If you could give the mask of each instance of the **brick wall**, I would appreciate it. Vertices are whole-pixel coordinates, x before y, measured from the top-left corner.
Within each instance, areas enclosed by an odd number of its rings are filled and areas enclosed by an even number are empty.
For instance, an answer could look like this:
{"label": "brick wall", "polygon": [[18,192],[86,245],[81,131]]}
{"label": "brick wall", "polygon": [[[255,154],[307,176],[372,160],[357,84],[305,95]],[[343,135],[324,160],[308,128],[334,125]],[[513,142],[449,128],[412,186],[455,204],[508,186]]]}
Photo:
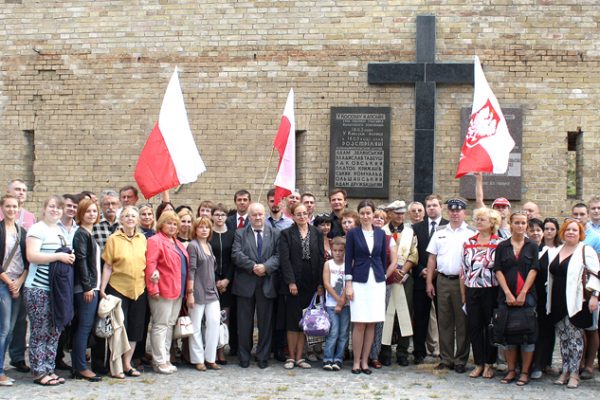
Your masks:
{"label": "brick wall", "polygon": [[[388,2],[368,0],[324,1],[218,1],[162,0],[41,2],[0,0],[0,163],[0,182],[19,176],[29,180],[33,196],[27,207],[36,210],[46,194],[117,188],[131,182],[138,153],[156,119],[164,91],[174,67],[178,65],[192,129],[208,169],[195,184],[188,185],[172,196],[176,204],[188,203],[196,207],[202,198],[232,203],[232,192],[245,186],[256,196],[264,176],[271,145],[290,86],[295,89],[298,128],[307,130],[299,138],[298,187],[317,194],[320,209],[326,209],[330,106],[393,106],[390,196],[412,199],[414,88],[409,85],[368,86],[366,72],[369,61],[415,61],[415,19],[418,14],[436,14],[438,62],[466,61],[479,54],[489,82],[503,107],[521,106],[524,110],[523,197],[538,202],[546,215],[560,215],[572,202],[566,200],[567,131],[584,130],[583,199],[600,193],[597,168],[600,120],[596,114],[600,91],[598,25],[600,10],[594,1],[418,1]],[[453,179],[459,151],[460,107],[471,106],[472,88],[465,86],[439,86],[437,96],[437,133],[435,190],[446,196],[458,194],[458,181]],[[272,162],[268,182],[274,180],[276,161]]]}

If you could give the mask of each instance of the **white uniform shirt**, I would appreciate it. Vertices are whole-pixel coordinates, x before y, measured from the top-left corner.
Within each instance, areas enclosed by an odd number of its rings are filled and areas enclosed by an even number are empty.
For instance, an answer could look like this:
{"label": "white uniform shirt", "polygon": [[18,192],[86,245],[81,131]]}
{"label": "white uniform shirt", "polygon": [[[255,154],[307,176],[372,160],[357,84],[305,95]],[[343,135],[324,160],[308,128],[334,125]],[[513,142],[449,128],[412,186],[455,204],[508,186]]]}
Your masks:
{"label": "white uniform shirt", "polygon": [[428,253],[436,255],[437,267],[437,271],[445,275],[460,275],[462,267],[463,255],[463,243],[474,234],[474,230],[468,226],[464,221],[461,226],[454,230],[449,224],[445,225],[437,230],[432,236],[427,248]]}

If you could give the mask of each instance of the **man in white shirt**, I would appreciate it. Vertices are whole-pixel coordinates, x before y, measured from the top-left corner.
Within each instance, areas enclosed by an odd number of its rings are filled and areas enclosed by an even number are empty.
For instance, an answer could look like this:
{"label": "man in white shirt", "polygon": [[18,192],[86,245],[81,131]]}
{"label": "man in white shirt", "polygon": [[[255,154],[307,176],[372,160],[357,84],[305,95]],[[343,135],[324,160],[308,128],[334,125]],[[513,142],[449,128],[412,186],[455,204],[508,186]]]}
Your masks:
{"label": "man in white shirt", "polygon": [[[463,243],[476,232],[464,222],[467,203],[463,198],[452,198],[446,202],[449,214],[449,224],[437,229],[433,235],[427,248],[429,254],[427,269],[427,293],[430,298],[437,296],[440,351],[442,362],[435,368],[439,370],[453,369],[458,373],[464,373],[469,354],[469,346],[466,316],[464,312],[459,280],[462,267],[463,249]],[[436,286],[434,288],[433,279],[437,272]]]}

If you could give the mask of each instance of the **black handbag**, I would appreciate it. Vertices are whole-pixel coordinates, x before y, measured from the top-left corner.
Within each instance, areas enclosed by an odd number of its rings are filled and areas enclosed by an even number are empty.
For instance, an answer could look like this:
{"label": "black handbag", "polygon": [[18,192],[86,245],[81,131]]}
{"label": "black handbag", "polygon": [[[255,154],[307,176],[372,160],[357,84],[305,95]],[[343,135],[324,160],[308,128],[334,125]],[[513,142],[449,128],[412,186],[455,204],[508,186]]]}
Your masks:
{"label": "black handbag", "polygon": [[537,339],[538,332],[537,321],[537,313],[535,307],[499,307],[494,310],[491,323],[488,328],[490,340],[493,345],[501,345],[512,344],[516,345],[534,343]]}

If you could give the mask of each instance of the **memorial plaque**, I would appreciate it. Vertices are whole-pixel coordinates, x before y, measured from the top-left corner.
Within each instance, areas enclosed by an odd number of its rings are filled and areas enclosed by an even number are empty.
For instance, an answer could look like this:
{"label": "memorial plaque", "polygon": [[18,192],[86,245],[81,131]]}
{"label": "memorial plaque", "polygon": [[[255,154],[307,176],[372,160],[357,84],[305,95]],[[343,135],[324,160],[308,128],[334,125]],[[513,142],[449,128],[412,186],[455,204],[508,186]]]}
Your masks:
{"label": "memorial plaque", "polygon": [[346,190],[349,197],[358,198],[389,198],[389,158],[391,119],[391,107],[331,107],[330,140],[330,162],[329,189],[342,188]]}
{"label": "memorial plaque", "polygon": [[[502,108],[510,134],[515,142],[515,146],[509,156],[509,164],[506,174],[484,174],[483,183],[483,188],[485,200],[493,200],[499,197],[505,197],[510,200],[516,201],[520,201],[522,197],[521,186],[522,188],[522,146],[523,114],[521,108]],[[471,175],[467,175],[461,178],[460,185],[460,192],[462,196],[468,199],[475,199],[475,178]],[[464,141],[471,116],[471,108],[461,108],[461,137],[460,146]]]}

